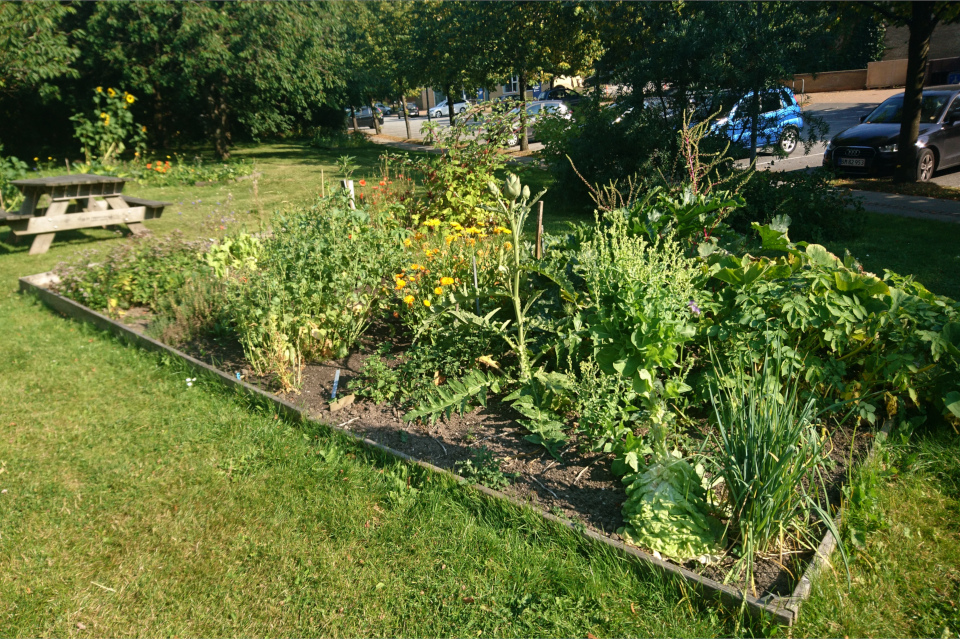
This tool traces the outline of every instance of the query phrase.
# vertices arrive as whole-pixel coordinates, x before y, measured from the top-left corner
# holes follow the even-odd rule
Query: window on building
[[[518,93],[519,89],[519,78],[515,76],[510,79],[509,83],[503,84],[503,93],[508,94]]]

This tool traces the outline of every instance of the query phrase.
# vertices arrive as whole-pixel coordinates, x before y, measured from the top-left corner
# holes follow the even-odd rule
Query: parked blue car
[[[776,145],[786,154],[792,153],[798,145],[801,131],[804,125],[803,112],[791,90],[785,87],[767,90],[760,94],[760,116],[758,124],[757,147],[771,147]],[[728,112],[717,120],[711,128],[712,132],[725,136],[734,144],[749,148],[751,140],[751,124],[749,114],[752,106],[753,92],[742,97]]]

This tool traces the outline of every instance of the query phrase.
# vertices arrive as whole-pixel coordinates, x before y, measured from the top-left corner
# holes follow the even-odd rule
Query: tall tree
[[[502,77],[517,76],[519,95],[523,98],[529,85],[544,74],[573,76],[585,71],[600,54],[601,48],[590,23],[591,13],[578,3],[568,2],[493,2],[476,4],[471,16],[474,36],[483,42],[486,62],[485,75],[494,75]],[[521,109],[521,150],[528,150],[526,109]]]
[[[918,139],[923,87],[925,79],[931,37],[936,26],[942,23],[952,23],[960,21],[960,2],[870,2],[865,5],[895,25],[909,27],[907,75],[904,90],[903,108],[898,143],[897,165],[894,179],[899,182],[915,182],[918,178],[918,154],[916,144]]]
[[[70,66],[79,55],[79,50],[71,43],[69,34],[61,30],[61,24],[65,17],[75,12],[73,8],[60,3],[31,2],[0,2],[0,93],[9,94],[26,87],[34,87],[48,93],[55,91],[50,81],[63,76],[75,77],[78,73]]]

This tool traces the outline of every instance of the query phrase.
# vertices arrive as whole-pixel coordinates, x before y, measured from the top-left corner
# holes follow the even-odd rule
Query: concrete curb
[[[585,528],[581,524],[561,518],[500,492],[478,484],[472,484],[474,489],[492,498],[504,500],[518,507],[531,509],[548,521],[564,526],[586,538],[601,543],[641,562],[665,576],[680,578],[701,595],[718,599],[730,608],[739,608],[745,604],[748,613],[754,617],[770,616],[779,624],[790,626],[798,619],[801,604],[810,596],[812,581],[828,561],[837,544],[831,533],[827,532],[814,557],[791,596],[785,597],[768,596],[762,599],[752,597],[732,587],[701,576],[673,563],[653,556],[637,548]],[[150,351],[164,352],[177,357],[195,370],[207,373],[217,378],[228,387],[261,397],[272,403],[280,414],[297,422],[321,422],[309,417],[308,412],[277,396],[240,380],[235,377],[130,328],[76,302],[51,291],[46,287],[59,281],[52,271],[19,278],[19,292],[33,294],[50,308],[76,320],[91,323],[99,329],[109,332],[129,343]],[[470,483],[461,476],[336,426],[324,425],[370,448],[377,450],[465,484]],[[874,455],[875,443],[868,455],[868,460]],[[888,434],[888,425],[883,428]]]

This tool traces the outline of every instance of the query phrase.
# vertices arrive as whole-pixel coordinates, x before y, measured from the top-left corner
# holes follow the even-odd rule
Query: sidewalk
[[[960,202],[916,196],[911,196],[868,191],[851,190],[851,193],[861,199],[866,210],[877,213],[943,221],[947,222],[960,223]]]

